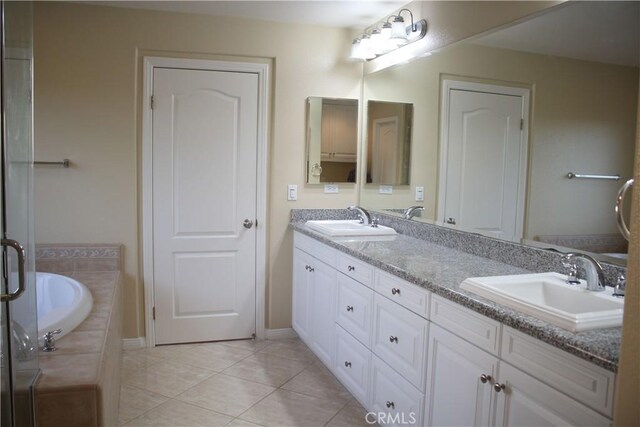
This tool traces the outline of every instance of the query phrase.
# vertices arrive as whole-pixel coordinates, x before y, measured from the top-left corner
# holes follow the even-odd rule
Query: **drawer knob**
[[[353,306],[347,306],[346,309],[348,312],[353,312],[354,309]]]
[[[355,266],[353,266],[349,265],[348,267],[348,271],[355,271]]]
[[[352,365],[352,363],[348,361],[345,361],[344,363],[345,367],[350,368]]]
[[[395,409],[395,405],[393,401],[387,401],[386,404],[387,408]]]
[[[500,392],[503,390],[507,389],[506,388],[505,384],[494,383],[494,390],[499,393]]]
[[[310,266],[309,265],[305,265],[305,268],[308,272],[310,268]]]
[[[314,268],[313,267],[309,267],[309,271],[312,272],[314,272]]]
[[[400,289],[394,288],[392,288],[391,293],[392,291],[392,295],[400,295]]]
[[[396,336],[390,336],[389,339],[391,343],[398,343],[398,337]]]
[[[487,382],[492,380],[492,377],[490,375],[482,374],[480,377],[480,379],[483,384],[487,383]]]

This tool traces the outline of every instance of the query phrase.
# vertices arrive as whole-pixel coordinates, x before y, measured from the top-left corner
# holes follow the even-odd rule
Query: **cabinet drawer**
[[[338,288],[336,321],[347,331],[368,348],[371,348],[371,337],[373,305],[374,292],[365,286],[342,274],[338,273],[337,278]]]
[[[334,372],[337,377],[353,395],[363,406],[367,406],[370,387],[371,352],[361,344],[340,326],[335,324],[336,336],[336,356],[334,368]]]
[[[430,292],[395,276],[379,270],[376,270],[374,281],[374,287],[377,292],[387,297],[393,301],[428,319],[429,302]]]
[[[424,391],[425,385],[426,350],[428,333],[428,321],[421,317],[377,294],[374,298],[374,327],[372,349],[376,355],[382,359],[419,389]]]
[[[431,304],[430,317],[431,321],[490,353],[498,356],[500,348],[500,330],[501,324],[494,320],[486,317],[436,295],[432,295]]]
[[[337,250],[299,232],[294,232],[294,246],[302,250],[310,255],[334,268],[336,265],[336,260]]]
[[[385,425],[422,425],[423,410],[424,402],[424,395],[410,383],[399,375],[383,361],[374,355],[372,364],[371,387],[371,397],[369,407],[370,411],[385,416],[378,419],[379,423]]]
[[[337,270],[369,287],[372,287],[373,275],[374,267],[352,257],[342,253],[339,253],[337,259]]]
[[[532,376],[609,417],[613,414],[613,399],[615,374],[611,372],[526,335],[508,327],[504,327],[502,341],[502,359]]]

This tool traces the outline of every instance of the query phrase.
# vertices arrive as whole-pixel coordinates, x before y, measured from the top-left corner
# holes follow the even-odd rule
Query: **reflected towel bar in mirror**
[[[69,168],[70,164],[70,160],[68,159],[63,159],[63,161],[34,161],[33,164],[36,165],[60,165],[64,167],[65,168]]]
[[[570,172],[566,175],[568,179],[580,178],[578,179],[594,179],[613,180],[617,181],[620,180],[620,175],[605,175],[585,174],[581,174],[573,172]]]

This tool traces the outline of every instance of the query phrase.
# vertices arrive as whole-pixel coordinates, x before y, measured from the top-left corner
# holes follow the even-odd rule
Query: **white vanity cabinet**
[[[561,425],[611,425],[615,374],[444,298],[354,258],[296,231],[294,238],[293,305],[293,326],[300,337],[368,411],[379,413],[377,422],[387,425],[408,423],[427,426],[453,425],[498,426]]]
[[[333,366],[335,333],[334,323],[335,319],[336,277],[337,273],[334,268],[335,260],[335,251],[304,236],[300,236],[295,239],[297,244],[294,250],[293,277],[293,289],[292,326],[300,337],[327,366]],[[321,256],[323,261],[309,254],[311,253]]]

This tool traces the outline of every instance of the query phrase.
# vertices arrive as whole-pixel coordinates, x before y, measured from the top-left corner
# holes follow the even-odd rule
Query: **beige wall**
[[[352,34],[348,31],[304,25],[270,23],[238,19],[115,8],[73,3],[37,2],[35,10],[35,122],[36,158],[43,160],[55,160],[67,157],[74,163],[71,169],[39,168],[36,172],[36,240],[41,243],[72,242],[117,242],[125,244],[125,337],[135,337],[144,335],[144,306],[140,251],[140,159],[141,58],[145,55],[238,60],[252,58],[272,63],[272,82],[270,120],[268,242],[267,328],[290,328],[292,235],[287,228],[290,208],[340,208],[356,203],[359,189],[353,184],[340,185],[340,194],[324,195],[322,186],[304,185],[305,99],[309,96],[360,98],[362,65],[346,62]],[[417,4],[429,17],[439,47],[455,42],[490,27],[509,22],[558,2],[485,2],[484,9],[471,1],[450,6],[442,1]],[[298,184],[298,202],[286,202],[286,184]]]
[[[362,65],[346,62],[351,34],[346,30],[290,24],[280,24],[225,18],[103,7],[90,5],[41,2],[35,5],[35,154],[39,160],[72,159],[71,169],[41,168],[36,169],[36,230],[38,243],[75,242],[116,242],[125,244],[125,337],[144,336],[143,287],[139,257],[140,245],[140,132],[141,56],[146,55],[209,58],[233,55],[272,61],[270,140],[269,269],[267,293],[267,326],[271,328],[290,328],[291,284],[291,234],[287,230],[290,207],[344,207],[357,201],[355,185],[341,186],[339,195],[323,195],[321,189],[304,185],[305,99],[309,96],[360,98]],[[299,202],[286,201],[286,184],[299,185]]]
[[[399,187],[392,196],[377,195],[377,187],[368,187],[362,190],[361,205],[381,208],[400,208],[412,205],[415,186],[425,186],[425,218],[435,219],[437,198],[440,84],[444,77],[493,82],[532,88],[532,98],[528,200],[526,237],[542,234],[583,234],[616,233],[615,219],[611,213],[611,200],[615,200],[618,184],[610,181],[569,181],[564,177],[568,171],[608,174],[619,173],[626,179],[632,176],[637,103],[638,69],[469,45],[458,45],[412,63],[365,76],[364,99],[372,99],[414,103],[414,125],[411,174],[411,187]]]

